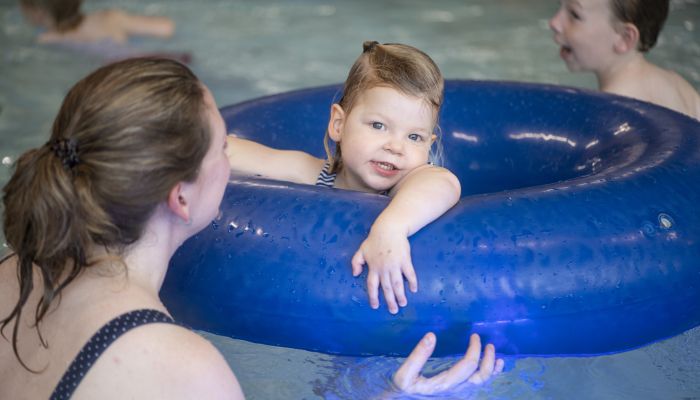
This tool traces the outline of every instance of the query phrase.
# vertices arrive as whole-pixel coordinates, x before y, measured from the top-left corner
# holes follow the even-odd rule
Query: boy
[[[631,97],[663,106],[700,120],[700,96],[691,85],[676,73],[662,68],[647,61],[644,54],[655,45],[659,33],[668,14],[669,0],[562,0],[560,8],[548,23],[554,34],[554,41],[561,46],[560,55],[570,71],[588,71],[596,74],[599,90],[606,92]]]

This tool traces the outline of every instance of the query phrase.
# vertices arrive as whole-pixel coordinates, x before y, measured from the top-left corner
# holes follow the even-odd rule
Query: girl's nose
[[[386,141],[384,145],[384,150],[385,150],[393,154],[399,154],[399,155],[403,153],[403,141],[399,138],[392,136],[391,135]]]

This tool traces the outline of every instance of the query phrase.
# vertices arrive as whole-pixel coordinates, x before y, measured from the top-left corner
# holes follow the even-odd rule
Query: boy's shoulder
[[[698,119],[700,118],[700,97],[692,85],[676,72],[648,63],[644,69],[638,74],[627,74],[611,83],[602,90],[612,93],[633,98],[662,106]]]

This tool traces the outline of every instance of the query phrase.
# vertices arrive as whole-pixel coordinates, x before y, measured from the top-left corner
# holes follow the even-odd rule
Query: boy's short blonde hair
[[[639,32],[639,40],[637,48],[640,52],[647,52],[655,45],[659,34],[664,24],[669,12],[669,0],[610,0],[610,6],[613,14],[616,19],[624,23],[630,23],[636,26]]]

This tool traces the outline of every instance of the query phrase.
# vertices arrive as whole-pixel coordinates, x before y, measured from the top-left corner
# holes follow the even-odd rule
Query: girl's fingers
[[[409,260],[403,269],[402,272],[406,279],[409,285],[410,292],[416,293],[418,289],[418,285],[417,278],[414,268],[411,261]]]
[[[352,269],[352,274],[355,278],[361,274],[365,261],[363,253],[361,249],[359,249],[354,255],[351,261]]]
[[[404,287],[402,271],[399,269],[390,274],[391,276],[391,283],[393,291],[399,306],[403,307],[407,305],[407,299],[405,294]]]
[[[376,273],[369,271],[367,279],[367,286],[368,296],[371,308],[376,309],[379,307],[378,295],[379,279],[378,275]]]
[[[398,311],[398,305],[397,305],[391,282],[390,274],[383,274],[381,278],[381,284],[386,303],[388,309],[391,314],[396,314]]]

